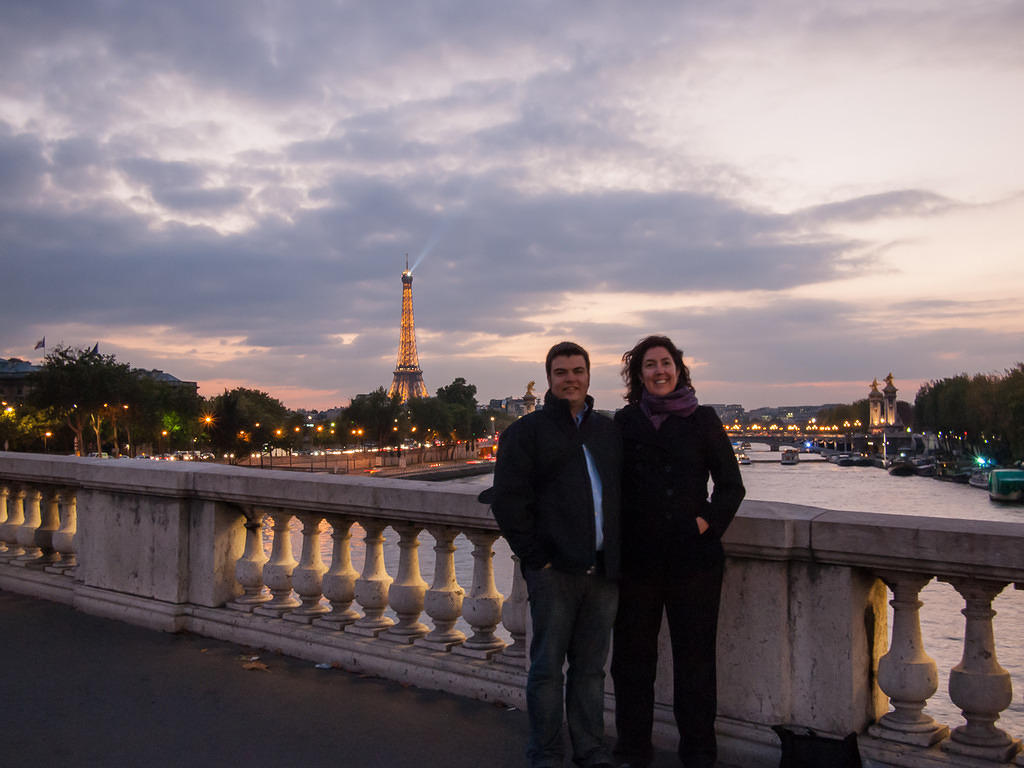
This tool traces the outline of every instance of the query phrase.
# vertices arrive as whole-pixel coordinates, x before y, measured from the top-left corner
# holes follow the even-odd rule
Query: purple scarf
[[[692,387],[683,386],[664,396],[652,395],[645,389],[643,390],[640,403],[640,409],[648,416],[656,431],[672,413],[681,417],[685,417],[693,414],[698,406],[698,402],[695,392]]]

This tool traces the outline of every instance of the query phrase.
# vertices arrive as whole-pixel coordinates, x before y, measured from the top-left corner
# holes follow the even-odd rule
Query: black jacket
[[[710,567],[722,561],[724,554],[720,540],[736,513],[745,494],[739,467],[730,442],[714,409],[701,405],[688,418],[670,414],[657,431],[638,405],[629,405],[616,413],[615,420],[621,427],[624,447],[622,505],[622,555],[624,572],[638,575],[671,572],[683,573]],[[710,529],[701,536],[696,521],[699,515],[710,524]],[[713,493],[708,497],[708,477],[714,481]]]
[[[550,563],[556,569],[568,572],[582,572],[595,564],[595,520],[592,490],[582,445],[586,445],[597,467],[602,486],[603,547],[606,575],[616,579],[619,572],[619,514],[622,447],[618,430],[612,420],[593,411],[593,399],[587,396],[588,410],[581,425],[577,428],[567,401],[553,396],[550,391],[546,394],[543,408],[523,417],[506,428],[500,437],[491,500],[492,512],[511,548],[525,567],[536,569]]]

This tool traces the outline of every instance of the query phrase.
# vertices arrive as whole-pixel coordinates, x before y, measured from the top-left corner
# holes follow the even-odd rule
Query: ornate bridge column
[[[292,573],[292,586],[300,597],[301,605],[285,615],[284,619],[303,623],[311,623],[313,619],[328,612],[329,608],[321,603],[323,574],[327,569],[323,563],[320,552],[320,524],[322,516],[315,514],[299,514],[303,527],[302,531],[303,539],[301,557],[298,565]]]
[[[4,485],[0,485],[0,558],[2,558],[8,547],[6,542],[3,538],[3,530],[8,518],[8,501],[10,494],[10,490],[8,486]]]
[[[63,514],[60,519],[60,526],[53,534],[53,547],[59,558],[55,563],[48,567],[47,571],[57,573],[64,573],[78,566],[75,545],[77,530],[77,495],[75,489],[66,488],[59,492],[60,505],[63,509]]]
[[[409,523],[393,525],[400,536],[399,544],[400,556],[398,577],[389,589],[389,602],[399,619],[398,623],[388,629],[384,636],[387,639],[410,643],[428,633],[429,628],[419,620],[424,608],[425,593],[428,585],[422,578],[418,556],[420,525]]]
[[[264,590],[263,569],[268,559],[264,551],[262,539],[263,512],[252,508],[243,509],[247,519],[244,524],[245,532],[245,544],[243,553],[236,563],[235,568],[236,578],[243,588],[243,594],[226,604],[230,608],[250,612],[256,607],[271,600],[271,595]]]
[[[42,524],[42,512],[41,508],[42,492],[36,488],[31,488],[26,491],[24,510],[24,520],[22,524],[17,530],[17,541],[24,552],[11,563],[17,566],[24,566],[41,560],[43,556],[42,550],[36,541],[36,533]]]
[[[366,533],[365,538],[366,551],[363,571],[355,586],[356,600],[364,610],[364,615],[345,630],[361,635],[375,637],[395,623],[392,618],[383,615],[388,605],[389,588],[393,580],[386,570],[383,554],[384,537],[383,532],[388,524],[377,520],[360,521]]]
[[[457,549],[454,540],[459,533],[457,529],[441,526],[429,528],[430,534],[434,537],[435,566],[432,586],[425,594],[424,602],[426,611],[434,623],[434,629],[426,636],[417,640],[416,643],[438,650],[448,651],[455,645],[462,643],[466,639],[464,633],[454,627],[461,615],[464,595],[464,591],[457,581],[454,564],[454,554]]]
[[[351,556],[351,527],[355,521],[350,518],[331,516],[333,549],[330,569],[325,573],[322,582],[323,595],[330,601],[331,611],[314,620],[313,625],[335,630],[341,630],[358,619],[360,614],[351,607],[355,594],[355,583],[359,573],[352,567]]]
[[[950,671],[949,686],[950,698],[961,710],[967,723],[954,729],[949,741],[943,743],[942,748],[948,752],[998,762],[1008,762],[1020,748],[1020,742],[995,726],[995,722],[1012,701],[1012,687],[1009,673],[999,665],[996,654],[992,618],[996,615],[990,604],[1006,585],[1002,582],[966,578],[942,579],[951,584],[964,599],[966,604],[962,612],[966,618],[962,661]]]
[[[495,660],[522,668],[527,666],[527,649],[526,640],[528,612],[528,596],[526,583],[521,571],[519,558],[512,554],[513,568],[513,580],[511,593],[502,608],[503,624],[510,634],[513,642],[505,647]]]
[[[892,643],[888,651],[878,662],[878,684],[889,698],[894,710],[881,717],[878,723],[868,729],[873,736],[902,743],[928,747],[948,737],[950,729],[922,712],[928,700],[938,689],[938,673],[936,663],[923,649],[919,612],[922,603],[919,599],[920,590],[931,581],[931,576],[894,572],[881,572],[877,574],[893,592],[893,599],[889,602],[893,609]]]
[[[453,652],[480,658],[488,658],[502,649],[506,644],[493,633],[501,620],[503,596],[496,588],[494,578],[493,559],[494,555],[493,544],[500,534],[494,531],[470,530],[466,535],[474,545],[473,555],[474,561],[473,583],[469,595],[464,601],[463,616],[473,629],[475,633],[460,646],[454,648]]]
[[[0,538],[5,544],[5,550],[0,553],[0,558],[7,561],[24,554],[24,550],[18,542],[17,535],[19,530],[25,519],[24,510],[24,500],[26,493],[24,488],[15,486],[10,489],[8,497],[6,521],[0,527]]]
[[[263,567],[263,581],[270,590],[273,597],[270,601],[252,610],[255,614],[278,617],[300,605],[300,601],[292,595],[292,574],[297,564],[292,553],[289,525],[292,515],[282,510],[276,510],[271,513],[274,521],[273,530],[274,536],[270,558]]]

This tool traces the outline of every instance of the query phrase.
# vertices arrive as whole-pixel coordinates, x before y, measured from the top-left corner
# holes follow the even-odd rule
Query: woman
[[[721,538],[746,494],[731,444],[713,408],[699,405],[680,351],[666,336],[648,336],[622,356],[627,405],[615,415],[624,440],[622,504],[622,572],[619,607],[614,632],[612,671],[616,697],[617,757],[630,767],[647,766],[654,756],[651,743],[658,639],[663,609],[667,612],[673,657],[674,713],[680,737],[678,754],[685,768],[714,767],[717,753],[714,725],[716,714],[716,633],[724,560]],[[709,500],[708,476],[715,484]]]

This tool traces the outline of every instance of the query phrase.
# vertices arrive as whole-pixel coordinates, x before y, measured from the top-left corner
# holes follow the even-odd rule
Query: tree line
[[[974,453],[1005,463],[1024,457],[1024,362],[1000,374],[963,374],[930,382],[919,389],[914,404],[915,428],[948,434],[966,443]]]
[[[238,387],[209,398],[200,397],[192,388],[159,378],[154,372],[135,368],[95,349],[60,346],[48,353],[39,369],[28,376],[25,400],[15,403],[5,402],[0,418],[0,447],[6,450],[45,451],[80,454],[147,455],[185,451],[238,459],[257,452],[280,449],[288,451],[353,446],[384,448],[427,442],[450,443],[487,436],[513,420],[503,411],[479,411],[476,400],[476,387],[460,377],[436,391],[436,397],[416,398],[403,405],[397,397],[389,397],[384,387],[354,398],[347,407],[335,410],[333,418],[286,408],[281,401],[260,390]]]

